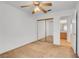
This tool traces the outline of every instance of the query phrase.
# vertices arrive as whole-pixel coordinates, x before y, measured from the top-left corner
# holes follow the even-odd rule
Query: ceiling
[[[69,10],[75,8],[76,2],[74,1],[52,1],[53,6],[52,7],[48,7],[44,9],[48,9],[48,8],[53,10],[49,12],[53,12],[66,10]],[[4,2],[6,3],[17,8],[19,8],[24,11],[27,12],[31,13],[34,8],[34,6],[24,8],[20,8],[19,6],[24,4],[29,5],[27,4],[32,4],[32,2],[30,1],[6,1],[8,2]],[[45,1],[44,0],[44,2],[45,2]],[[47,1],[46,0],[46,2],[47,2]]]

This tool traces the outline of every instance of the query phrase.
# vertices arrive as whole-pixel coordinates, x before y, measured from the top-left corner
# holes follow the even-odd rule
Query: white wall
[[[59,45],[60,45],[60,19],[61,18],[58,17],[54,18],[53,23],[53,27],[54,25],[53,30],[53,37],[54,41],[53,39],[54,44]]]
[[[70,36],[71,41],[70,39],[72,46],[72,47],[75,53],[76,53],[76,12],[74,11],[71,24],[72,24],[72,29],[69,31],[73,31],[70,33],[71,38]]]
[[[16,8],[9,5],[5,4],[2,2],[0,2],[0,53],[2,53],[15,48],[23,45],[31,42],[36,40],[36,21],[34,20],[35,18],[31,15],[29,15],[29,14],[22,11]]]
[[[70,42],[72,42],[70,41],[74,38],[71,38],[71,33],[72,35],[71,31],[72,29],[71,28],[72,20],[71,16],[67,18],[67,41]],[[74,15],[73,14],[73,16],[74,16]]]

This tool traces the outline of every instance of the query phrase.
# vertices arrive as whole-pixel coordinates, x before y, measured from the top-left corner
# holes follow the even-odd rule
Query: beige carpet
[[[25,57],[33,58],[37,58],[35,57],[40,58],[61,58],[59,57],[64,58],[72,58],[76,57],[74,53],[72,48],[70,47],[72,46],[68,46],[62,45],[61,46],[53,45],[53,42],[52,44],[51,40],[48,42],[47,42],[43,40],[39,41],[37,41],[24,46],[18,48],[13,50],[0,55],[0,57],[5,58],[5,57],[8,58],[27,58]],[[66,41],[65,43],[67,44]],[[63,42],[63,41],[62,40],[62,42]]]

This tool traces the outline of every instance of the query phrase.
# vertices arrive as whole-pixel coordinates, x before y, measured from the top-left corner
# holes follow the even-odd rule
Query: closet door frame
[[[38,33],[39,35],[38,30],[38,23],[42,21],[44,21],[45,22],[45,33],[44,31],[45,35],[45,41],[47,41],[47,37],[46,39],[47,34],[46,27],[47,29],[47,24],[46,23],[48,20],[53,20],[53,18],[49,18],[45,19],[36,20],[37,22],[37,41],[38,39]]]

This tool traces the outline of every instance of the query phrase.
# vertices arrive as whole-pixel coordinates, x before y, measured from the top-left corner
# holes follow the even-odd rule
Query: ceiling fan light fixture
[[[39,12],[40,10],[37,6],[35,9],[35,12]]]
[[[34,4],[35,8],[32,12],[32,14],[34,14],[38,12],[48,13],[46,12],[50,11],[52,10],[46,10],[42,7],[52,6],[52,3],[42,3],[38,1],[33,1],[33,6]],[[30,6],[27,5],[23,5],[25,6],[21,6],[21,8],[28,7]],[[31,4],[31,6],[32,6],[32,5]]]

